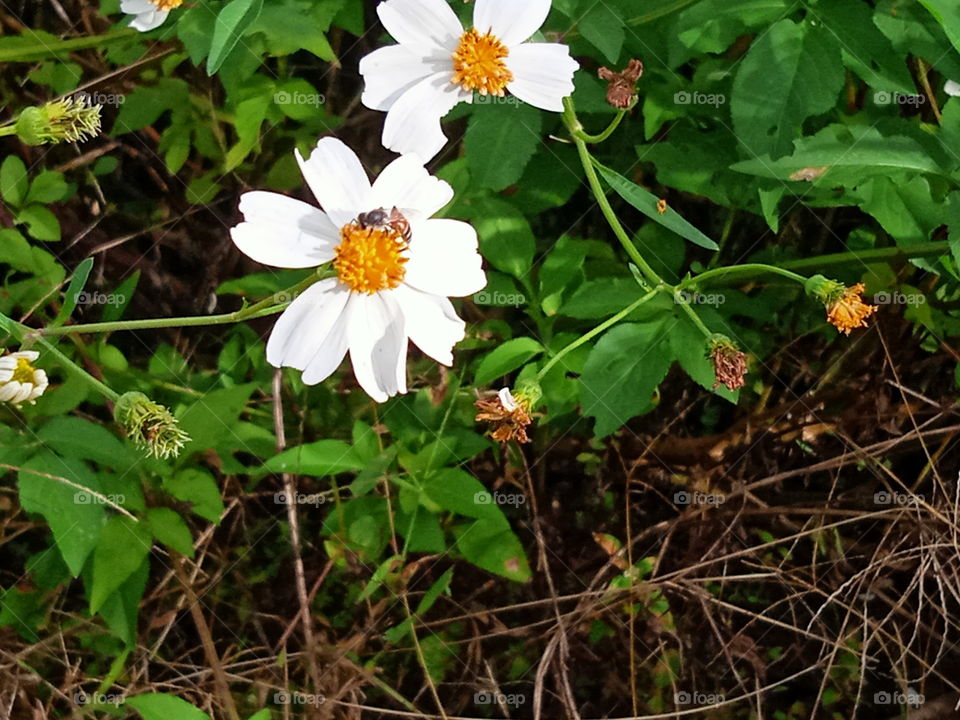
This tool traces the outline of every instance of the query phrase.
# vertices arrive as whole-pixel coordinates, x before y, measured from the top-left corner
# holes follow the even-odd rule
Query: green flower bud
[[[67,98],[37,107],[29,107],[22,111],[14,126],[17,135],[25,143],[32,146],[55,143],[81,141],[96,136],[100,131],[101,117],[101,105],[87,106],[85,98]]]
[[[177,420],[167,408],[150,400],[147,396],[139,392],[128,392],[121,396],[114,407],[114,418],[126,431],[129,437],[150,456],[165,459],[178,456],[183,447],[190,439],[189,435],[180,428]]]

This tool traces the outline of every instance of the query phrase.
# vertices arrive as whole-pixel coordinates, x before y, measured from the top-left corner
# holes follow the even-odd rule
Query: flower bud
[[[100,130],[100,105],[87,106],[85,98],[67,98],[36,107],[28,107],[22,111],[15,124],[15,132],[23,142],[32,146],[54,143],[82,141],[97,135]]]
[[[139,392],[128,392],[121,396],[114,407],[114,418],[125,430],[134,443],[146,451],[149,456],[165,459],[178,456],[185,443],[190,440],[189,435],[181,429],[177,420],[167,408],[150,400],[147,396]]]

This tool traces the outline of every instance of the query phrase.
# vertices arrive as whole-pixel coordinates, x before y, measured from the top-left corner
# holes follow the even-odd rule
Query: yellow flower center
[[[402,281],[406,272],[404,265],[408,260],[406,253],[408,246],[401,233],[389,225],[365,227],[355,220],[341,229],[341,243],[336,247],[333,265],[341,282],[355,292],[370,294],[397,287]]]
[[[183,0],[150,0],[160,11],[168,11],[177,8],[182,4]]]
[[[844,290],[844,294],[827,308],[827,320],[840,331],[847,335],[854,329],[868,326],[868,318],[877,311],[877,307],[864,303],[861,297],[865,287],[861,282]]]
[[[475,28],[462,34],[457,48],[453,55],[454,71],[451,82],[469,91],[477,90],[481,95],[489,95],[503,96],[505,88],[515,78],[505,64],[505,59],[509,54],[509,50],[497,37],[489,33],[481,35]]]
[[[24,358],[17,358],[17,365],[10,380],[22,383],[33,383],[35,370],[30,361]]]

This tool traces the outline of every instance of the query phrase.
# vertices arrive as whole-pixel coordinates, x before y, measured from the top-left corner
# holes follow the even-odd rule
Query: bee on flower
[[[475,92],[483,96],[504,96],[507,91],[520,100],[541,109],[561,113],[563,98],[573,93],[573,75],[579,66],[564,44],[526,42],[545,23],[551,7],[550,0],[475,0],[472,28],[465,30],[446,0],[387,0],[376,8],[384,27],[400,43],[376,50],[362,59],[359,68],[366,85],[361,99],[367,108],[388,112],[383,131],[383,146],[400,153],[416,153],[429,162],[447,142],[439,121],[460,102],[472,103]]]
[[[48,386],[48,379],[44,370],[35,368],[33,364],[39,357],[39,353],[35,351],[19,351],[0,357],[0,402],[6,402],[18,407],[24,403],[34,404],[37,399],[44,394]]]
[[[183,0],[121,0],[120,11],[135,16],[130,26],[142,32],[146,32],[155,29],[164,23],[170,11],[182,5]]]
[[[457,315],[448,297],[464,297],[480,291],[486,284],[475,230],[466,222],[431,217],[453,199],[452,187],[428,173],[418,155],[403,155],[388,165],[372,185],[356,154],[337,138],[321,138],[308,161],[296,152],[302,173],[322,208],[272,192],[248,192],[239,201],[244,221],[230,231],[237,248],[259,263],[284,268],[311,268],[331,263],[336,276],[319,280],[297,297],[278,319],[267,345],[267,360],[274,366],[301,369],[304,384],[314,385],[332,375],[349,351],[356,380],[377,403],[406,391],[406,357],[409,340],[436,361],[448,366],[453,364],[452,347],[465,336],[465,324]]]

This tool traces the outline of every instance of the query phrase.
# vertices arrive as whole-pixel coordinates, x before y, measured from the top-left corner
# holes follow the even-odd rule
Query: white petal
[[[443,72],[435,74],[421,81],[399,97],[388,112],[383,131],[383,145],[399,154],[415,153],[425,162],[431,160],[444,146],[446,140],[439,121],[459,102],[470,99],[472,95],[451,82],[451,74]]]
[[[20,392],[21,384],[17,381],[12,381],[0,386],[0,401],[8,402]]]
[[[350,355],[356,379],[365,392],[377,402],[384,402],[390,397],[406,390],[405,383],[407,339],[404,328],[404,319],[396,300],[386,293],[370,295],[352,293],[348,305],[348,332]]]
[[[356,154],[341,141],[335,138],[321,138],[308,161],[304,159],[297,150],[296,155],[302,172],[315,197],[337,227],[341,227],[356,218],[358,214],[369,210],[370,181]]]
[[[33,374],[33,382],[36,386],[45,388],[49,382],[48,377],[45,371],[41,369],[36,369]]]
[[[424,353],[442,364],[449,366],[453,364],[452,347],[465,337],[465,323],[457,315],[451,302],[445,297],[425,293],[406,285],[402,285],[392,291],[395,296],[404,314],[406,332],[412,342],[420,348]]]
[[[0,384],[6,383],[12,379],[14,373],[15,372],[11,369],[2,368],[4,369],[0,369]]]
[[[501,403],[506,410],[511,412],[517,409],[519,406],[512,394],[509,388],[503,388],[497,393]]]
[[[527,40],[543,26],[551,7],[551,0],[476,0],[474,12],[474,27],[481,33],[490,32],[509,47]]]
[[[424,54],[453,53],[463,32],[463,28],[456,15],[445,0],[388,0],[377,7],[378,14],[385,28],[399,43],[423,50]]]
[[[372,204],[376,207],[391,208],[395,206],[400,209],[417,211],[423,219],[429,218],[452,200],[454,193],[452,187],[444,181],[434,177],[426,170],[420,157],[416,155],[403,155],[392,162],[383,170],[372,186]]]
[[[34,387],[32,383],[27,382],[21,384],[19,391],[10,401],[13,404],[18,405],[28,400],[33,392]]]
[[[579,65],[570,55],[568,47],[562,44],[540,43],[529,43],[512,48],[506,60],[507,67],[514,74],[514,79],[508,86],[508,90],[519,99],[529,104],[544,110],[559,112],[563,110],[562,99],[572,94],[574,89],[573,76]]]
[[[947,80],[944,87],[944,90],[947,95],[954,97],[960,97],[960,83],[954,80]]]
[[[302,268],[315,267],[331,260],[334,255],[334,249],[339,242],[339,231],[327,215],[317,208],[306,203],[276,193],[256,191],[241,195],[239,207],[245,221],[231,229],[231,237],[239,249],[245,254],[260,263],[276,267],[289,268]]]
[[[143,13],[136,15],[130,26],[142,32],[146,32],[155,29],[164,23],[169,11],[148,11]]]
[[[348,347],[348,314],[343,310],[336,319],[333,326],[317,347],[312,357],[306,364],[301,380],[308,385],[314,385],[328,378],[341,364],[346,354]]]
[[[349,290],[334,278],[328,278],[312,285],[290,304],[277,321],[267,344],[267,361],[275,367],[291,367],[303,370],[313,361],[342,315],[349,296]],[[336,362],[342,360],[342,353]]]
[[[39,359],[39,352],[35,351],[17,351],[19,352],[12,353],[9,357],[17,358],[21,358],[26,360],[32,363]]]
[[[410,258],[405,266],[406,272],[403,282],[427,293],[444,296],[463,297],[479,291],[486,285],[486,278],[482,268],[481,258],[477,251],[478,243],[476,232],[468,223],[449,219],[429,219],[414,226],[410,249]]]
[[[422,79],[445,69],[452,73],[452,58],[447,58],[445,62],[431,62],[406,45],[392,45],[380,48],[364,57],[359,64],[359,70],[364,79],[365,84],[362,99],[363,105],[374,110],[387,111],[403,93]]]

